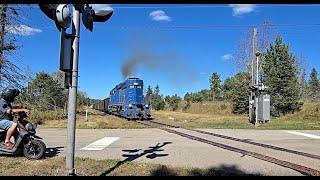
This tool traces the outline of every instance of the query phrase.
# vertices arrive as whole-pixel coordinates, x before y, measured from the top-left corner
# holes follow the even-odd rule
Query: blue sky
[[[161,64],[151,68],[147,65],[140,66],[134,71],[135,75],[143,79],[145,84],[153,87],[159,84],[161,93],[168,95],[178,94],[182,96],[187,92],[195,92],[209,87],[208,78],[213,71],[218,72],[223,79],[236,73],[235,65],[229,60],[235,52],[238,39],[251,25],[261,25],[266,19],[272,24],[310,24],[319,23],[320,12],[318,4],[314,6],[306,5],[299,6],[255,5],[193,5],[168,5],[164,4],[158,5],[153,4],[145,5],[119,5],[115,4],[110,6],[114,8],[114,14],[108,22],[94,24],[94,29],[91,33],[81,25],[79,77],[80,90],[85,91],[92,98],[105,98],[112,88],[123,80],[121,72],[121,66],[135,48],[146,49],[154,56],[161,57],[156,60]],[[45,16],[35,4],[30,7],[24,7],[23,22],[26,26],[21,26],[21,30],[24,34],[18,37],[19,44],[23,45],[18,53],[21,67],[28,65],[33,72],[44,71],[51,73],[59,69],[60,34],[56,29],[54,23]],[[320,53],[319,49],[320,35],[320,26],[292,26],[288,27],[275,27],[275,31],[283,37],[285,43],[289,44],[293,53],[304,56],[308,70],[314,66],[320,72]],[[185,26],[200,26],[200,28],[160,28],[166,26],[174,27]],[[207,28],[214,25],[227,26],[222,28]],[[239,26],[235,28],[231,26]]]

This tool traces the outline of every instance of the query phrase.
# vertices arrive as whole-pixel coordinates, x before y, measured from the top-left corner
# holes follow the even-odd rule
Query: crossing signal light
[[[39,7],[44,14],[49,18],[52,20],[54,20],[56,26],[59,31],[61,31],[61,29],[68,29],[66,28],[70,27],[71,21],[71,14],[70,12],[67,4],[39,4]]]
[[[82,14],[82,21],[84,25],[86,28],[87,29],[91,31],[93,30],[93,22],[105,22],[110,19],[113,13],[113,9],[110,7],[106,7],[103,9],[93,9],[92,6],[91,6],[87,4],[84,9],[83,13]]]

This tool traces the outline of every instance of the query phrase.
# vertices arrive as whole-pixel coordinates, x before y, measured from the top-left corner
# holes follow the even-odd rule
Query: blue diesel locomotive
[[[125,118],[129,120],[146,119],[150,119],[151,115],[149,105],[144,103],[143,92],[143,80],[138,78],[132,77],[121,83],[111,90],[110,97],[103,100],[99,102],[100,103],[96,105],[92,108],[99,110],[106,112],[106,113],[116,115]]]

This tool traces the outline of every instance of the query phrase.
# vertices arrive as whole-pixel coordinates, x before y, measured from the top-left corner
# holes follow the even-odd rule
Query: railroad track
[[[153,128],[155,124],[157,128],[158,128],[170,133],[174,134],[193,140],[211,145],[217,147],[230,151],[239,153],[245,156],[245,155],[253,157],[258,159],[285,167],[299,172],[304,175],[311,176],[320,176],[320,171],[315,169],[310,168],[305,166],[293,163],[275,158],[250,151],[245,150],[235,147],[216,142],[205,139],[195,136],[180,132],[169,128],[178,128],[196,132],[217,137],[223,138],[236,141],[250,144],[263,147],[291,153],[299,155],[316,159],[320,159],[320,157],[316,155],[311,154],[287,149],[269,145],[248,141],[241,139],[227,136],[214,133],[210,133],[205,131],[190,129],[186,128],[182,128],[178,126],[163,123],[151,120],[152,121],[136,121],[136,122]]]
[[[221,138],[235,141],[249,144],[262,147],[271,149],[285,152],[303,156],[306,157],[320,160],[320,156],[318,155],[302,152],[288,149],[271,145],[256,142],[245,140],[247,139],[241,139],[224,135],[219,134],[215,133],[208,132],[200,130],[193,129],[187,128],[180,128],[182,127],[167,124],[158,122],[156,121],[149,121],[155,124],[166,126],[173,128],[178,128],[185,129],[191,131],[200,133]]]

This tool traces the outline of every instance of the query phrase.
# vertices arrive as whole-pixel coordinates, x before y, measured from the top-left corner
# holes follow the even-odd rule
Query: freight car
[[[109,98],[107,98],[103,100],[100,100],[96,103],[92,105],[92,109],[98,110],[100,111],[107,112],[107,110]]]
[[[97,104],[93,105],[93,108],[102,111],[107,112],[105,113],[116,115],[125,118],[129,120],[135,120],[139,119],[141,120],[150,119],[151,117],[150,105],[144,103],[143,92],[143,80],[138,78],[132,77],[119,84],[114,88],[110,91],[110,97],[100,101]]]

